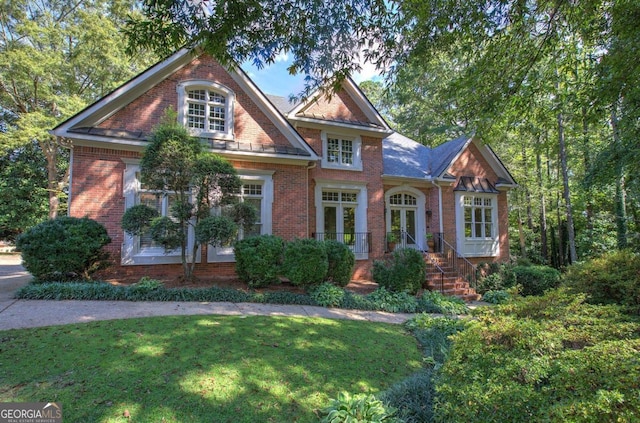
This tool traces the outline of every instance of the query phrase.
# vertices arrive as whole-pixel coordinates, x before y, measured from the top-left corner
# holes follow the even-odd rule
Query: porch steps
[[[445,295],[455,296],[460,298],[467,302],[476,301],[482,297],[469,285],[468,281],[461,277],[458,271],[448,264],[446,259],[440,253],[425,253],[425,260],[427,263],[427,273],[424,287],[430,290],[441,292]],[[438,265],[440,269],[435,266],[434,263]]]

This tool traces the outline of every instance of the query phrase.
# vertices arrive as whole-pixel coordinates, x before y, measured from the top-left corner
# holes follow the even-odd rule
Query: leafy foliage
[[[599,421],[605,416],[607,421],[633,421],[640,410],[640,399],[637,395],[640,366],[637,357],[640,350],[640,335],[637,321],[623,314],[614,306],[597,306],[586,304],[583,296],[572,295],[563,290],[553,290],[541,297],[522,297],[505,305],[480,309],[475,314],[476,320],[469,323],[466,330],[453,336],[452,348],[439,374],[436,386],[437,402],[435,407],[437,420],[451,422]]]
[[[106,230],[101,224],[88,218],[77,218],[64,216],[40,223],[19,236],[16,243],[18,250],[22,252],[23,266],[37,279],[70,280],[80,278],[89,279],[91,273],[105,266],[108,256],[101,248],[111,242]]]
[[[438,313],[452,315],[467,314],[469,310],[466,304],[462,299],[456,297],[448,296],[436,291],[424,291],[418,301],[418,312],[434,313]]]
[[[170,209],[170,216],[153,217],[153,213],[142,206],[129,208],[122,217],[123,230],[132,235],[141,234],[148,229],[152,239],[160,244],[167,250],[180,249],[185,280],[191,279],[195,266],[198,247],[206,244],[217,246],[229,243],[237,234],[237,222],[249,228],[254,224],[255,214],[247,211],[248,205],[242,205],[235,215],[240,221],[236,222],[227,216],[210,216],[213,207],[232,205],[242,184],[233,166],[222,157],[204,151],[199,140],[189,135],[188,131],[178,123],[174,112],[168,110],[164,120],[153,131],[141,160],[141,182],[160,196],[171,195],[174,199]],[[188,236],[190,227],[194,227],[196,238],[189,255],[188,248]]]
[[[422,287],[426,277],[426,264],[422,255],[419,251],[409,248],[401,248],[394,251],[390,260],[386,262],[378,260],[374,263],[373,272],[373,279],[381,286],[391,291],[397,292],[404,291],[414,294]]]
[[[484,293],[482,297],[483,301],[493,304],[503,304],[507,302],[511,297],[508,291],[500,290],[489,290]]]
[[[345,287],[343,286],[349,285],[355,264],[355,255],[347,245],[334,240],[325,240],[324,244],[327,255],[328,265],[326,280],[331,282],[336,285]]]
[[[553,268],[547,266],[533,265],[531,266],[516,266],[512,269],[516,279],[516,283],[522,287],[521,291],[522,295],[541,295],[546,291],[550,289],[555,288],[559,285],[561,275],[559,271]]]
[[[609,252],[598,258],[570,266],[564,276],[563,285],[575,292],[587,294],[587,301],[597,304],[617,304],[627,306],[636,311],[640,311],[640,256],[628,250]]]
[[[412,313],[416,311],[418,307],[416,297],[409,294],[406,291],[394,292],[389,291],[383,287],[380,287],[370,294],[368,295],[368,299],[374,304],[376,309],[394,313],[399,312]]]
[[[386,406],[372,395],[362,394],[352,395],[346,392],[341,392],[336,399],[332,399],[329,405],[321,411],[325,415],[321,420],[322,423],[339,423],[360,422],[364,423],[399,422],[393,417],[396,410]]]
[[[312,239],[298,239],[288,242],[285,247],[284,258],[282,269],[284,276],[288,278],[293,285],[315,285],[319,284],[325,280],[328,269],[328,262],[327,253],[323,242]]]
[[[326,307],[336,307],[340,306],[343,300],[345,295],[345,291],[341,288],[334,285],[330,283],[325,282],[312,288],[310,292],[311,297],[319,306]]]
[[[272,235],[263,235],[259,236],[246,238],[235,242],[234,246],[234,250],[236,262],[236,272],[240,278],[251,287],[261,287],[280,282],[279,277],[284,251],[284,241],[279,237]]]

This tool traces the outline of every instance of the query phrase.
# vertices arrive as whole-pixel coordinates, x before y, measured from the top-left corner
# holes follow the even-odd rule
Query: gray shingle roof
[[[429,148],[413,140],[398,133],[394,133],[383,140],[383,163],[385,175],[415,178],[428,178],[430,175],[429,168],[429,164],[431,152]]]
[[[464,135],[456,139],[449,141],[434,148],[432,151],[433,162],[431,164],[432,174],[435,178],[439,176],[450,167],[454,158],[460,153],[471,137]]]
[[[294,109],[298,104],[290,102],[288,98],[280,96],[268,94],[264,94],[268,99],[276,108],[280,113],[286,116],[288,112]]]

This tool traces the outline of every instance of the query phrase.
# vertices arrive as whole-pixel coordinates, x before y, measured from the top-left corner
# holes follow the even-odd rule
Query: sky
[[[286,97],[300,93],[304,86],[304,75],[290,76],[286,68],[292,63],[292,57],[288,54],[281,54],[277,56],[274,64],[267,66],[259,70],[249,62],[244,63],[241,67],[264,93]],[[358,84],[363,81],[373,79],[379,76],[374,65],[367,63],[362,65],[362,71],[352,76],[353,80]]]

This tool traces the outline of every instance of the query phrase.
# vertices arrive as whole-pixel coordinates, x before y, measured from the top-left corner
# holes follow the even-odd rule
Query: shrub
[[[101,224],[86,217],[80,218],[63,216],[40,223],[19,236],[16,245],[22,253],[24,267],[38,280],[48,279],[62,281],[71,280],[80,278],[89,279],[91,274],[107,265],[108,255],[101,248],[111,242],[106,230]]]
[[[588,294],[588,301],[597,304],[618,304],[631,307],[636,311],[640,310],[640,256],[627,250],[608,253],[598,258],[570,266],[564,276],[564,284],[575,292],[581,292]]]
[[[494,304],[503,304],[507,302],[510,298],[510,294],[506,291],[502,290],[492,290],[484,293],[482,300],[489,303]]]
[[[429,363],[437,367],[441,366],[445,361],[452,344],[450,336],[458,333],[462,331],[466,328],[466,322],[457,318],[441,317],[433,317],[425,313],[416,315],[413,319],[407,321],[405,325],[415,336],[423,350],[423,354]]]
[[[279,237],[271,235],[262,235],[260,236],[251,237],[235,242],[234,248],[236,263],[236,272],[240,279],[247,283],[251,287],[261,287],[280,282],[279,277],[284,249],[284,241]]]
[[[321,411],[325,415],[321,420],[322,423],[343,423],[356,422],[360,423],[377,422],[399,422],[393,416],[397,410],[385,407],[383,403],[370,394],[360,394],[351,396],[348,392],[343,392],[339,394],[337,399],[332,399],[330,405]]]
[[[491,290],[504,290],[512,287],[516,285],[516,276],[513,271],[514,267],[512,264],[502,263],[486,263],[478,266],[482,276],[479,278],[477,290],[480,294]]]
[[[316,287],[311,290],[310,295],[313,300],[320,306],[325,307],[338,307],[342,302],[345,296],[345,291],[341,288],[334,285],[330,283],[325,282]]]
[[[427,313],[456,314],[467,314],[469,310],[465,302],[461,299],[456,297],[444,295],[436,291],[424,291],[418,301],[418,307],[417,311]]]
[[[347,245],[334,240],[325,240],[324,243],[328,260],[328,269],[326,279],[336,285],[344,287],[349,284],[355,264],[355,255]]]
[[[517,284],[522,287],[521,292],[523,296],[536,295],[543,295],[547,290],[558,287],[561,275],[559,271],[551,267],[540,265],[533,265],[531,266],[514,266],[513,271]]]
[[[428,369],[414,374],[402,381],[394,385],[380,395],[380,400],[389,406],[397,409],[397,415],[400,421],[407,423],[421,423],[433,421],[433,401],[435,393],[432,375],[432,370]]]
[[[505,305],[478,309],[475,314],[476,319],[468,324],[466,330],[453,336],[451,349],[437,376],[435,414],[438,421],[471,423],[475,422],[588,421],[635,421],[640,410],[640,398],[637,393],[640,376],[640,337],[637,320],[622,314],[617,306],[596,306],[584,303],[584,297],[559,290],[550,290],[543,296],[520,297]]]
[[[387,261],[375,261],[373,268],[373,279],[382,287],[395,292],[405,291],[414,294],[422,287],[426,277],[426,264],[422,255],[419,251],[409,248],[403,248],[394,250],[391,260]]]
[[[395,313],[399,312],[412,313],[416,311],[417,307],[417,301],[415,297],[403,291],[401,292],[389,292],[385,287],[380,287],[367,296],[369,300],[375,309]]]
[[[298,239],[287,243],[285,247],[283,267],[283,275],[289,279],[292,284],[297,285],[310,286],[319,284],[325,280],[328,269],[328,262],[327,253],[323,242],[312,239]]]

